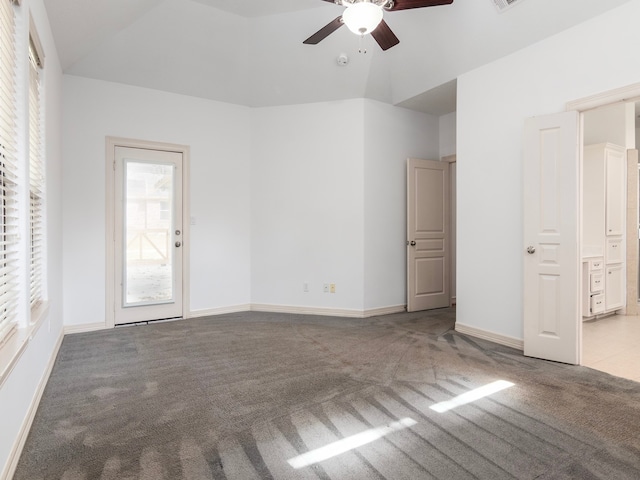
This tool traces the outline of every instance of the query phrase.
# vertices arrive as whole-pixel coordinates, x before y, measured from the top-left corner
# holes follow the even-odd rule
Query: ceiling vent
[[[510,8],[517,4],[521,3],[525,0],[492,0],[498,11],[501,12],[505,11]]]

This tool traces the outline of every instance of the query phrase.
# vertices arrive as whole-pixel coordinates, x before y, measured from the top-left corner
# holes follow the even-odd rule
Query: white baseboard
[[[364,318],[364,312],[360,310],[350,309],[341,309],[321,307],[294,306],[284,305],[261,304],[251,304],[251,311],[298,314],[309,315],[336,316],[341,317],[360,318]]]
[[[197,310],[189,312],[187,319],[188,318],[195,318],[225,314],[230,313],[246,312],[251,310],[251,304],[243,304],[241,305],[235,305],[223,307],[219,307],[210,309]]]
[[[64,335],[71,334],[88,332],[107,329],[107,328],[104,322],[97,322],[97,323],[74,325],[64,325]]]
[[[17,467],[19,459],[31,428],[36,412],[53,367],[64,337],[64,334],[61,332],[52,353],[44,373],[40,381],[29,406],[29,409],[9,455],[4,471],[0,475],[0,480],[7,480],[12,478]]]
[[[369,317],[386,315],[406,312],[406,305],[402,304],[404,305],[399,305],[384,307],[375,308],[371,309],[364,310],[363,315],[364,319]]]
[[[341,316],[353,318],[364,318],[403,312],[406,311],[406,305],[397,305],[364,310],[346,309],[340,309],[321,307],[315,307],[263,304],[241,304],[222,307],[218,307],[209,309],[196,310],[189,312],[187,318],[196,318],[242,312],[257,311],[279,313],[285,313],[330,316]],[[68,325],[64,327],[64,335],[70,334],[82,333],[107,329],[105,323],[101,322],[96,323],[76,325]]]
[[[522,351],[524,346],[523,340],[489,331],[466,325],[456,322],[454,330],[460,333],[490,341],[502,345],[514,348]]]
[[[406,305],[398,305],[364,310],[331,308],[323,307],[294,306],[286,305],[259,304],[251,304],[251,311],[269,312],[278,313],[286,313],[308,315],[330,316],[354,318],[365,318],[402,312],[406,311]]]

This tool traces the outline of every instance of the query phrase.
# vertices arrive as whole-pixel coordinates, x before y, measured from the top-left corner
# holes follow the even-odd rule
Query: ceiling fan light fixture
[[[383,16],[383,10],[379,5],[365,1],[351,4],[347,7],[342,16],[343,21],[352,32],[358,35],[365,35],[371,33],[381,23]]]

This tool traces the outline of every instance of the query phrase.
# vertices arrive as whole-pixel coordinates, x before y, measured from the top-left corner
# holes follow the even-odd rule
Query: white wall
[[[566,102],[640,81],[640,64],[634,56],[640,47],[640,34],[635,21],[640,17],[640,0],[633,0],[596,18],[502,59],[460,76],[458,82],[457,119],[458,197],[458,298],[457,321],[466,325],[521,339],[523,335],[523,239],[522,162],[523,124],[527,117],[564,111]]]
[[[408,158],[438,159],[438,118],[433,116],[391,106],[375,101],[367,100],[364,104],[365,141],[364,146],[364,300],[365,310],[406,305],[406,241],[407,199],[406,186],[407,170],[406,163]]]
[[[64,147],[64,286],[65,324],[72,326],[100,323],[105,321],[105,136],[114,136],[189,145],[191,149],[191,186],[190,191],[191,213],[197,223],[191,227],[191,311],[199,311],[247,304],[249,300],[249,221],[250,191],[249,170],[250,134],[248,130],[250,109],[238,106],[151,90],[71,76],[64,76],[64,120],[63,125]]]
[[[265,304],[363,310],[363,147],[364,135],[363,99],[335,102],[255,109],[253,123],[253,146],[251,183],[252,203],[252,259],[251,296],[253,304]],[[324,283],[336,283],[336,294],[323,293]],[[303,282],[309,283],[309,293],[303,292]]]
[[[372,101],[358,100],[252,109],[67,75],[64,79],[64,106],[65,163],[64,167],[65,251],[64,289],[67,326],[104,323],[105,297],[105,241],[104,138],[108,135],[191,145],[191,210],[196,222],[191,231],[191,310],[204,312],[227,307],[261,304],[354,310],[404,304],[405,160],[408,155],[438,158],[438,118]],[[323,284],[336,284],[336,294],[323,293]],[[370,271],[365,278],[365,253]],[[369,237],[365,246],[365,215]],[[303,283],[308,283],[309,292],[303,292]]]
[[[19,78],[26,79],[27,69],[29,10],[33,17],[45,54],[45,65],[42,77],[44,94],[42,98],[45,122],[45,165],[47,178],[46,191],[47,278],[49,310],[44,322],[29,341],[10,375],[0,387],[0,478],[8,465],[9,458],[21,431],[40,382],[53,360],[52,355],[61,336],[63,321],[61,287],[62,283],[61,164],[61,69],[42,0],[23,0],[18,11],[18,34],[21,60]],[[19,125],[26,126],[21,120]]]
[[[456,112],[453,112],[439,117],[439,154],[440,158],[456,154]]]
[[[406,300],[406,157],[438,158],[438,118],[370,100],[358,100],[256,109],[254,115],[252,169],[252,256],[251,297],[254,304],[332,309],[361,315],[363,310],[404,305]],[[336,294],[323,293],[325,283],[336,285]],[[309,292],[303,292],[303,283],[308,283]]]

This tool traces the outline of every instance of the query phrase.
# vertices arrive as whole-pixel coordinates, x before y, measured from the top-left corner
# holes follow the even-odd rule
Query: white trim
[[[576,110],[582,112],[614,103],[630,101],[640,97],[640,83],[630,85],[611,90],[579,99],[567,102],[566,107],[566,111]]]
[[[333,316],[341,316],[353,318],[364,318],[406,312],[406,305],[399,305],[369,309],[364,311],[351,309],[339,309],[320,307],[294,306],[285,305],[263,304],[243,304],[230,306],[192,311],[187,318],[194,318],[219,315],[230,313],[239,313],[252,311],[261,312],[284,313],[310,315]]]
[[[339,317],[364,318],[364,312],[360,310],[350,309],[340,309],[320,307],[295,306],[283,305],[260,304],[251,304],[251,311],[298,314],[309,315],[334,316]]]
[[[228,306],[197,310],[189,312],[185,319],[213,316],[235,313],[239,313],[255,311],[260,312],[285,313],[310,315],[333,316],[341,316],[353,318],[366,318],[406,312],[406,305],[397,305],[364,310],[346,309],[338,309],[319,307],[291,306],[283,305],[261,304],[239,304]],[[66,335],[96,331],[112,328],[101,322],[96,323],[75,325],[68,325],[64,327],[64,334]]]
[[[20,430],[14,442],[5,465],[5,469],[0,475],[0,479],[5,480],[11,479],[16,470],[21,453],[29,433],[43,393],[51,373],[64,336],[61,332],[57,341],[43,375],[31,401],[27,415],[24,420]]]
[[[524,340],[505,335],[478,328],[456,322],[455,325],[455,331],[467,335],[490,341],[502,345],[514,348],[518,350],[522,351],[524,347]]]
[[[406,312],[406,308],[407,308],[405,304],[399,305],[369,309],[364,310],[363,317],[366,318],[376,316],[380,316],[398,313],[402,313]]]
[[[108,328],[105,322],[96,322],[96,323],[73,325],[65,325],[63,330],[65,335],[72,334],[90,332],[95,331],[104,330]]]
[[[406,305],[399,305],[365,310],[318,307],[282,305],[264,304],[251,304],[251,311],[298,314],[356,318],[364,318],[403,312],[406,312]]]
[[[182,318],[188,318],[190,307],[190,171],[190,146],[184,145],[107,136],[105,143],[105,165],[106,179],[105,183],[106,209],[106,256],[105,327],[110,328],[115,328],[115,268],[114,264],[115,252],[114,241],[112,237],[115,233],[115,208],[114,199],[115,177],[115,150],[116,146],[182,153],[182,213],[183,217],[182,234],[183,238],[182,243],[183,260],[182,273]]]
[[[206,309],[191,311],[187,318],[196,318],[226,314],[231,313],[236,313],[247,312],[251,310],[251,304],[243,304],[241,305],[236,305],[223,307],[219,307],[210,309]]]

